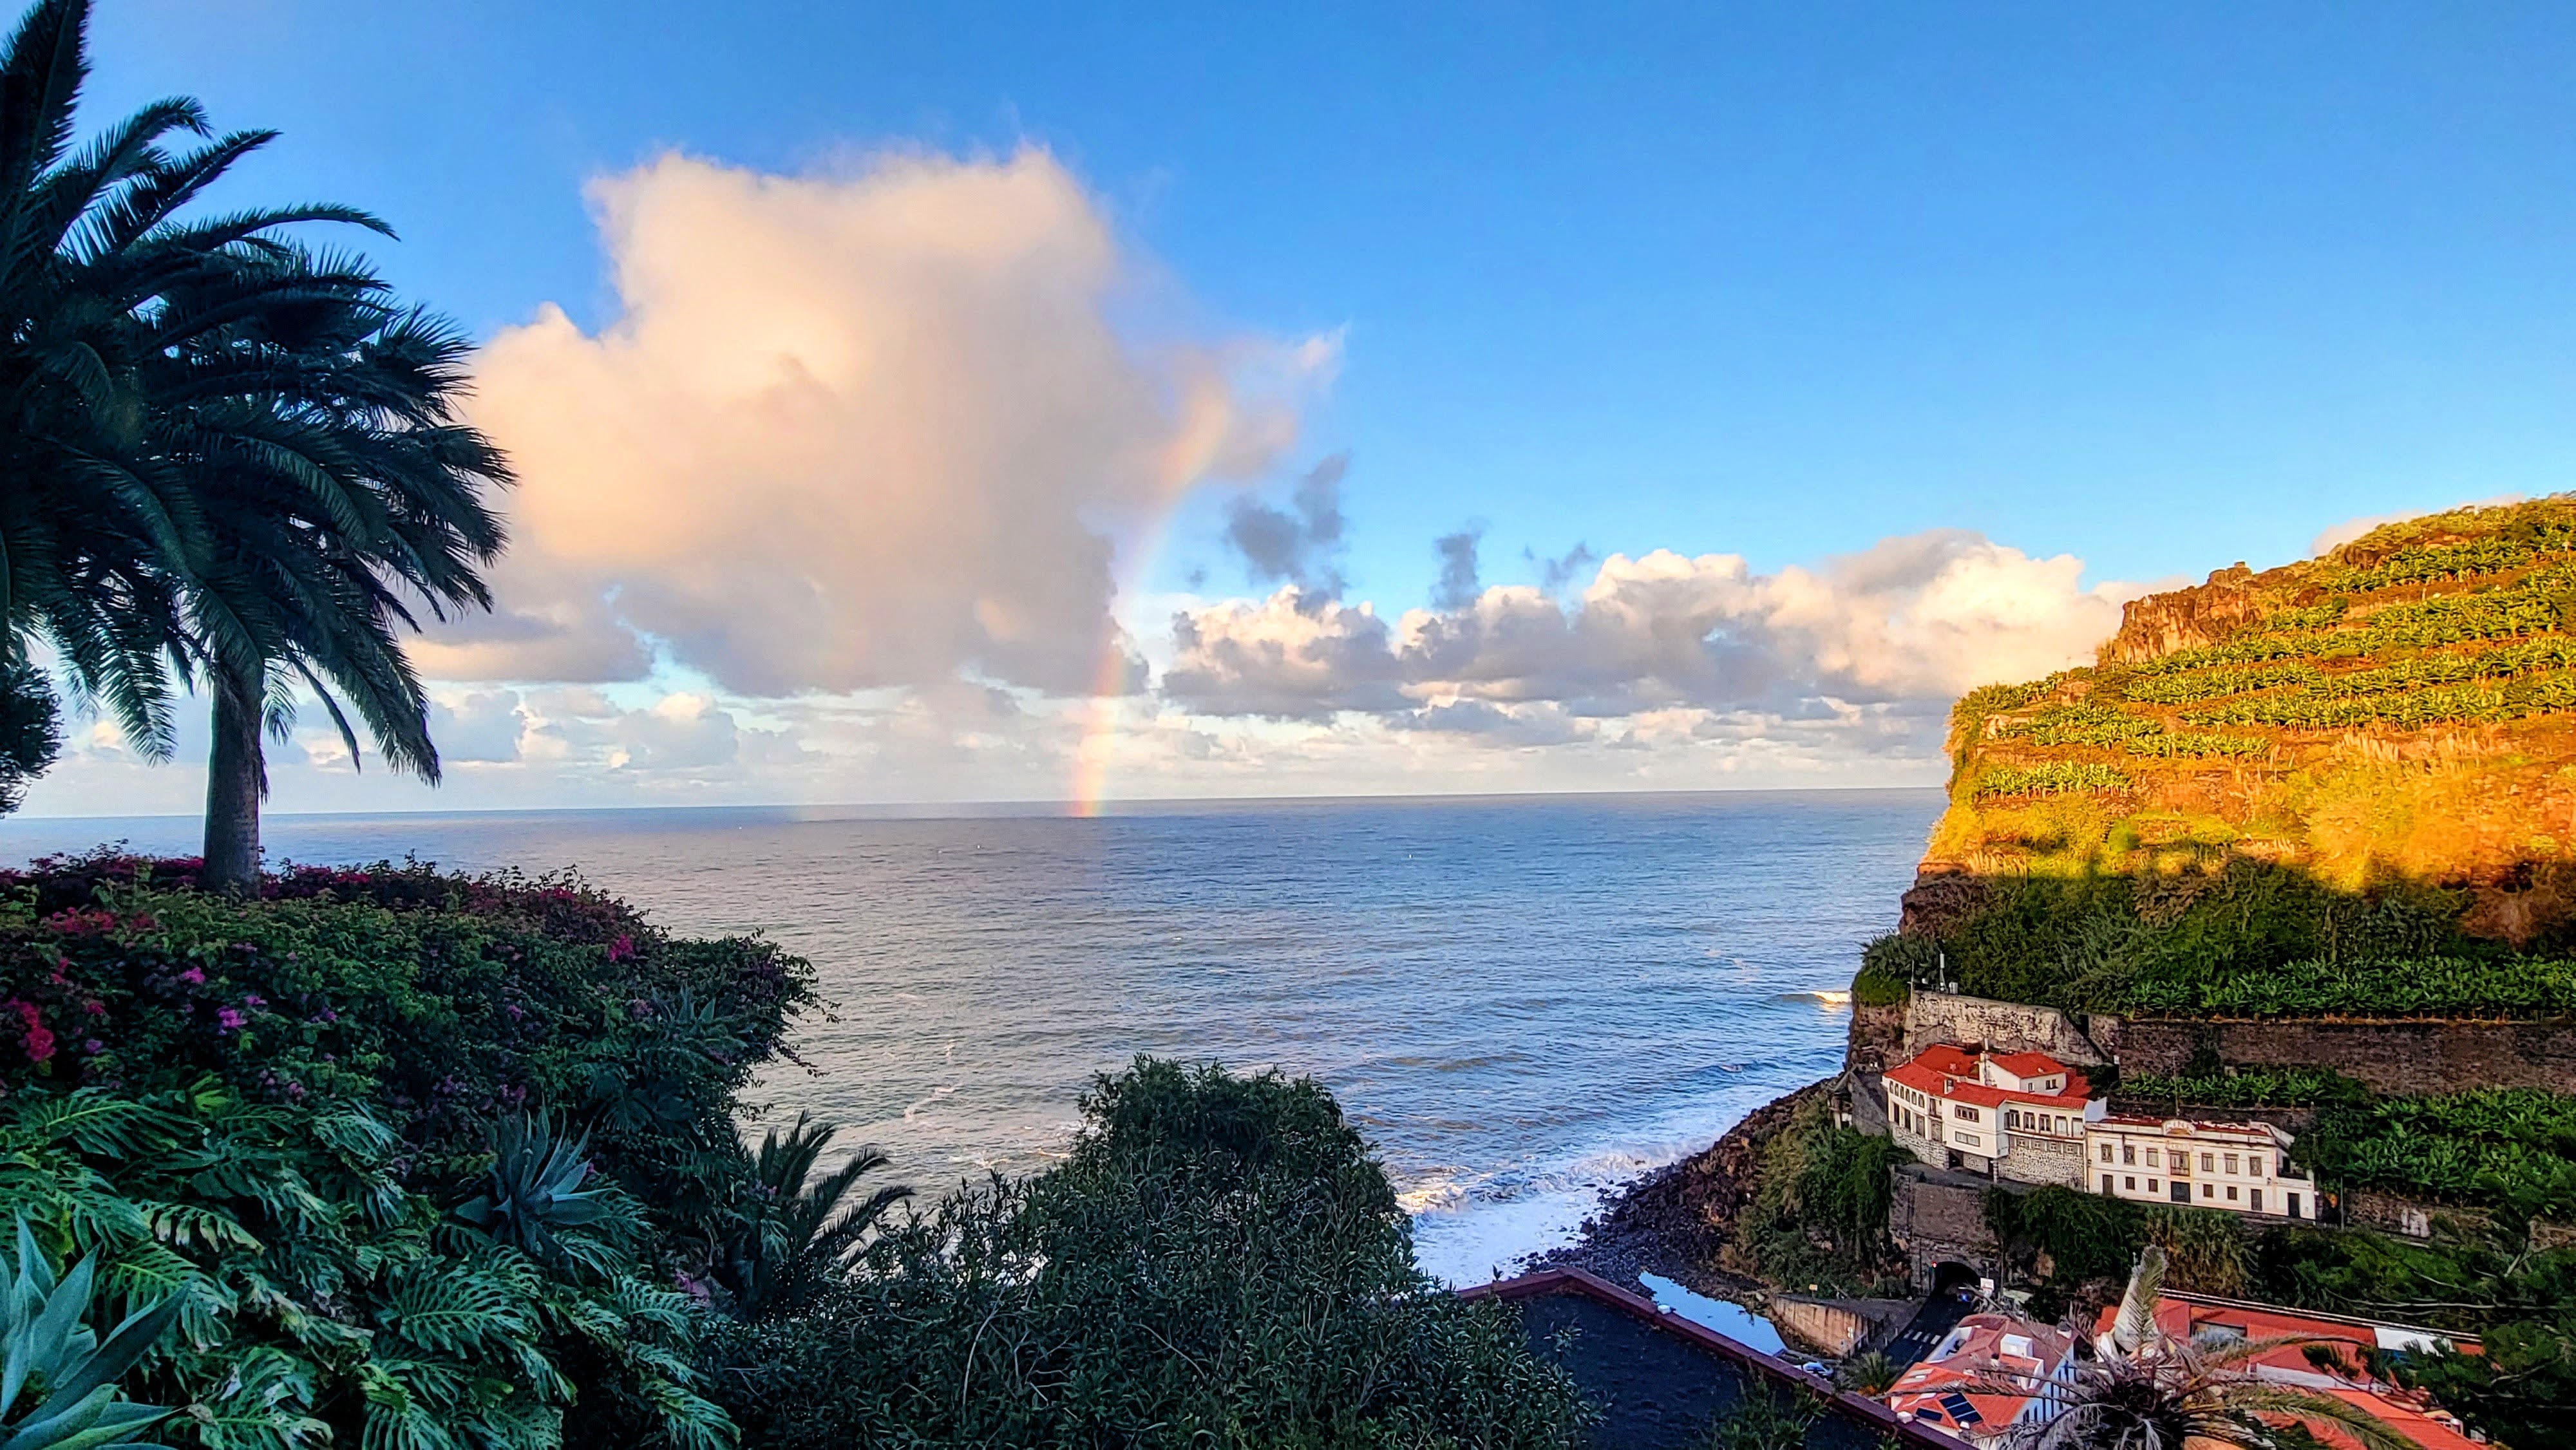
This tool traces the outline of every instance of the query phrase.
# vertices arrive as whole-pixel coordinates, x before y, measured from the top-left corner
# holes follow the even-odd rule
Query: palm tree
[[[492,603],[481,569],[500,553],[505,535],[484,494],[510,480],[505,460],[482,434],[458,420],[470,344],[452,325],[424,311],[393,306],[377,279],[352,262],[322,264],[291,250],[242,269],[266,300],[171,347],[154,363],[168,407],[163,444],[179,464],[197,514],[195,545],[168,647],[188,678],[204,677],[214,707],[202,884],[235,891],[255,884],[259,867],[259,807],[267,786],[262,736],[291,726],[298,686],[318,695],[355,760],[360,755],[353,711],[393,764],[435,784],[441,769],[428,726],[429,701],[403,652],[401,634],[419,628],[416,606],[439,618]],[[224,317],[241,279],[174,294],[170,311],[184,317]]]
[[[2045,1421],[2017,1423],[2005,1437],[2008,1450],[2272,1450],[2282,1435],[2262,1417],[2330,1423],[2369,1450],[2417,1450],[2412,1440],[2339,1400],[2259,1378],[2250,1368],[2259,1356],[2288,1345],[2315,1342],[2300,1335],[2213,1344],[2174,1338],[2158,1328],[2155,1317],[2166,1267],[2164,1252],[2150,1243],[2133,1271],[2102,1355],[2076,1364],[2072,1378],[2040,1385],[1997,1382],[1998,1393],[2041,1394],[2057,1402],[2058,1412]]]
[[[839,1167],[815,1180],[811,1173],[839,1129],[802,1114],[784,1136],[775,1128],[768,1130],[754,1162],[755,1178],[763,1192],[766,1207],[761,1219],[738,1236],[719,1274],[744,1319],[756,1318],[794,1306],[849,1257],[869,1229],[895,1205],[913,1194],[909,1186],[885,1186],[857,1203],[843,1207],[862,1177],[890,1164],[890,1158],[877,1148],[860,1148]]]
[[[178,214],[237,160],[273,139],[268,131],[212,136],[196,102],[170,99],[147,106],[74,151],[74,109],[86,72],[87,0],[39,0],[0,49],[0,663],[20,661],[31,642],[51,645],[79,696],[104,702],[141,754],[165,759],[171,735],[164,647],[188,569],[194,509],[172,461],[157,451],[153,359],[201,331],[331,282],[270,267],[245,280],[244,265],[280,254],[279,229],[300,222],[342,222],[383,230],[366,214],[336,205],[262,209],[188,221]],[[172,312],[168,299],[186,288],[226,299],[226,314]],[[211,138],[174,153],[165,144],[178,137]]]

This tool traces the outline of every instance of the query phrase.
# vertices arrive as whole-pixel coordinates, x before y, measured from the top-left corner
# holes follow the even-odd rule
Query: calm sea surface
[[[762,931],[813,960],[831,1012],[804,1023],[796,1044],[815,1072],[774,1071],[759,1095],[788,1112],[807,1107],[888,1148],[917,1187],[1041,1166],[1065,1144],[1085,1080],[1142,1052],[1314,1074],[1333,1090],[1376,1145],[1416,1222],[1425,1267],[1460,1282],[1565,1239],[1607,1187],[1705,1145],[1752,1107],[1836,1069],[1858,946],[1888,928],[1941,798],[1936,790],[1204,804],[1142,808],[1093,820],[1001,814],[921,819],[824,810],[731,809],[272,818],[271,856],[320,864],[416,856],[461,869],[574,867],[682,933]],[[138,850],[194,854],[193,818],[0,821],[0,860],[127,840]]]

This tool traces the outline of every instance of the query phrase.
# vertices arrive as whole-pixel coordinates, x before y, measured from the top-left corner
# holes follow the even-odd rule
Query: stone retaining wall
[[[1908,1057],[1936,1043],[1951,1043],[1973,1048],[1983,1044],[1998,1052],[2039,1051],[2080,1068],[2109,1060],[2101,1049],[2057,1009],[1918,989],[1909,998],[1906,1010],[1903,1050]]]
[[[2427,1094],[2497,1086],[2532,1087],[2576,1094],[2576,1021],[2517,1022],[2392,1019],[2222,1021],[2096,1017],[2090,1024],[2095,1039],[2117,1059],[2124,1074],[2183,1075],[2208,1054],[2230,1067],[2320,1067],[2340,1072],[2386,1094]]]
[[[1984,1196],[1990,1184],[1971,1175],[1902,1163],[1893,1168],[1890,1233],[1897,1246],[1905,1252],[1916,1286],[1928,1285],[1938,1264],[1955,1260],[1990,1275],[1997,1266],[2002,1248],[1985,1219]]]

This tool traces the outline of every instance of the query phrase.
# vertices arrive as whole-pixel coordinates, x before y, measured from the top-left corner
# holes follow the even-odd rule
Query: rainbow
[[[1127,658],[1120,646],[1121,631],[1113,622],[1103,639],[1090,690],[1080,706],[1085,720],[1073,753],[1066,814],[1081,819],[1097,818],[1107,795],[1123,706]],[[1141,589],[1165,543],[1178,500],[1147,519],[1125,568],[1113,582],[1113,599]]]

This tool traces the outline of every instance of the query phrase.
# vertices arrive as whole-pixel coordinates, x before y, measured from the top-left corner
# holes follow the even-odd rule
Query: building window
[[[2007,1109],[2005,1113],[2005,1127],[2010,1128],[2016,1128],[2021,1127],[2020,1116],[2016,1110]]]
[[[2250,1210],[2256,1212],[2262,1211],[2262,1191],[2258,1188],[2248,1190],[2248,1201]]]
[[[2260,1177],[2265,1176],[2265,1159],[2259,1156],[2250,1158],[2248,1171],[2251,1176]]]
[[[2213,1171],[2213,1156],[2209,1153],[2204,1152],[2199,1155],[2200,1161],[2200,1172],[2207,1173]]]
[[[2113,1194],[2113,1180],[2111,1175],[2101,1175],[2101,1191],[2106,1195]]]
[[[1963,1132],[1954,1133],[1954,1141],[1960,1144],[1973,1147],[1982,1145],[1979,1135]]]
[[[2214,1196],[2214,1185],[2205,1181],[2200,1184],[2201,1197],[2208,1200]]]
[[[1973,1122],[1978,1120],[1978,1113],[1976,1109],[1961,1105],[1953,1105],[1953,1114],[1961,1120]]]
[[[2099,1158],[2101,1162],[2106,1164],[2112,1162],[2112,1144],[2105,1142],[2099,1146]],[[2108,1181],[2106,1178],[2106,1192]]]
[[[2238,1200],[2238,1188],[2234,1185],[2228,1185],[2226,1189],[2226,1199],[2231,1202]]]
[[[2134,1191],[2137,1186],[2137,1179],[2133,1176],[2126,1176],[2124,1179],[2124,1188]]]
[[[2122,1143],[2122,1160],[2124,1164],[2134,1166],[2137,1159],[2137,1151],[2135,1145],[2127,1142]]]
[[[2285,1215],[2294,1219],[2301,1217],[2301,1202],[2300,1195],[2296,1193],[2285,1194]]]
[[[2160,1152],[2157,1148],[2149,1147],[2145,1153],[2145,1166],[2152,1168],[2161,1167]]]

